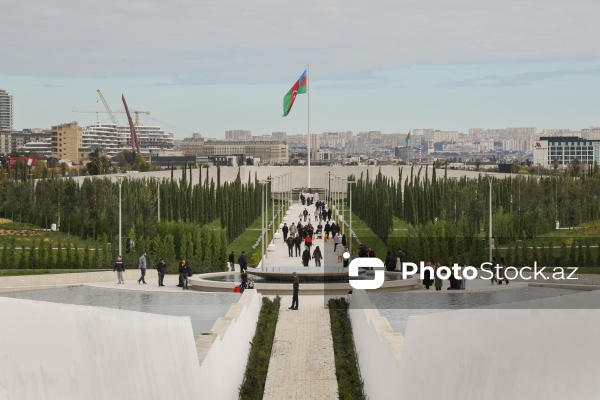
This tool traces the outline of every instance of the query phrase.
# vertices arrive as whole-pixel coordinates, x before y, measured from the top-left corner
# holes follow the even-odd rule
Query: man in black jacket
[[[286,223],[284,223],[284,225],[282,229],[283,237],[284,242],[288,241],[287,240],[289,230]]]
[[[299,234],[296,234],[296,236],[294,240],[295,250],[295,256],[297,257],[301,255],[301,250],[302,236],[301,238]]]
[[[293,257],[293,256],[294,238],[290,235],[287,239],[286,241],[288,246],[288,251],[289,257]]]
[[[240,266],[240,272],[247,270],[247,261],[245,253],[245,251],[242,251],[240,256],[238,259],[238,263]]]
[[[182,283],[182,286],[183,290],[188,290],[188,278],[190,270],[185,259],[182,259],[179,265],[179,269],[178,270],[180,275],[180,279]]]
[[[390,251],[388,251],[384,262],[385,268],[388,271],[394,271],[396,266],[396,260],[392,255]]]
[[[305,249],[302,254],[302,259],[304,267],[308,267],[309,262],[311,258],[311,256],[310,251],[308,246],[305,246]]]
[[[235,258],[234,251],[232,251],[229,256],[228,260],[230,268],[231,271],[235,271],[235,265],[234,267]]]
[[[159,287],[162,286],[166,286],[163,284],[166,267],[166,265],[165,261],[162,257],[156,267],[158,274],[158,283]]]

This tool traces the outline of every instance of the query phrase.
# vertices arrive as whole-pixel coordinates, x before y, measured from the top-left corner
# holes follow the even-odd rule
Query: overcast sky
[[[310,0],[301,2],[285,0],[238,1],[234,0],[131,1],[47,0],[18,1],[0,0],[0,85],[14,96],[15,129],[44,127],[74,120],[87,124],[106,119],[104,115],[77,113],[73,110],[103,110],[95,91],[100,88],[113,109],[122,109],[120,97],[124,92],[130,108],[152,112],[144,124],[159,124],[181,138],[193,132],[222,138],[226,129],[247,129],[258,135],[279,131],[307,133],[308,95],[299,95],[288,118],[281,117],[283,97],[309,63],[311,132],[380,130],[386,133],[405,133],[414,127],[467,131],[469,127],[498,128],[513,126],[578,129],[600,124],[600,45],[599,2],[594,0],[493,0],[373,0]]]

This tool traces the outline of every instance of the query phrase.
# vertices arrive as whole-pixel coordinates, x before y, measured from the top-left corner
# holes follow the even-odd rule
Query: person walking
[[[165,259],[161,258],[158,263],[156,267],[158,274],[158,285],[159,287],[164,286],[164,278],[166,267]]]
[[[459,265],[461,277],[460,288],[462,290],[466,290],[466,286],[467,280],[464,274],[465,267],[465,263],[463,262],[462,261]]]
[[[298,232],[297,227],[294,222],[292,224],[289,229],[289,233],[292,238],[294,238],[297,232]]]
[[[293,256],[294,238],[291,235],[287,238],[286,243],[287,241],[288,251],[289,257],[293,257]]]
[[[343,259],[343,268],[348,268],[349,266],[350,261],[350,257],[346,258],[343,257],[343,255],[342,254]],[[348,247],[344,247],[344,253],[349,252],[349,251]]]
[[[241,254],[238,259],[238,263],[240,266],[240,272],[244,270],[247,270],[247,261],[245,253],[245,251],[242,251]]]
[[[299,289],[299,279],[295,270],[292,274],[294,278],[293,283],[293,289],[292,304],[290,308],[289,306],[289,309],[294,310],[298,310],[298,301],[299,295],[298,297]]]
[[[321,267],[321,260],[323,257],[320,249],[319,246],[316,246],[315,250],[313,252],[312,257],[315,261],[315,266],[317,267]]]
[[[437,273],[440,268],[440,264],[439,263],[435,263],[434,272],[434,283],[436,290],[437,291],[441,291],[442,287],[442,280],[438,275],[438,273]]]
[[[190,271],[186,261],[185,259],[182,259],[179,265],[178,272],[179,270],[180,279],[182,283],[182,286],[183,290],[188,290],[188,276]]]
[[[113,271],[114,273],[116,270],[118,279],[118,284],[124,284],[123,273],[125,270],[124,264],[121,257],[120,254],[117,258]]]
[[[302,213],[302,214],[304,218],[304,222],[306,222],[308,217],[309,212],[308,212],[306,208],[305,208],[303,212]]]
[[[324,230],[324,242],[327,242],[328,240],[331,228],[331,227],[328,221],[325,225]]]
[[[497,273],[498,271],[498,262],[495,256],[492,259],[491,272],[492,274],[491,283],[493,286],[494,282],[498,283]]]
[[[509,284],[509,280],[506,275],[506,272],[507,264],[504,257],[501,257],[500,260],[500,266],[499,270],[502,271],[502,275],[501,276],[499,272],[499,280],[498,284],[501,285],[503,280],[504,280],[507,285]]]
[[[302,237],[297,233],[295,238],[294,239],[295,252],[295,256],[298,257],[301,255],[301,249]]]
[[[343,260],[344,247],[340,245],[339,245],[337,249],[336,253],[338,257],[338,263],[342,262]]]
[[[287,223],[284,223],[284,225],[282,229],[283,237],[284,242],[286,242],[288,236],[289,230],[288,226],[287,228]]]
[[[428,291],[430,289],[429,288],[432,284],[433,279],[432,278],[432,271],[429,269],[425,269],[424,274],[423,285],[425,286]],[[430,257],[427,266],[431,267],[433,270],[435,267],[436,263],[433,257]]]
[[[375,251],[370,247],[368,247],[367,256],[367,257],[371,258],[375,258],[376,256]]]
[[[346,235],[344,234],[342,234],[341,239],[341,244],[344,248],[345,247],[347,246],[347,242]]]
[[[146,255],[147,255],[146,251],[143,251],[142,254],[139,259],[138,264],[138,270],[139,268],[141,272],[141,276],[138,280],[138,284],[142,283],[146,285],[145,277],[147,265]]]
[[[338,233],[335,233],[333,238],[334,240],[334,247],[333,251],[336,252],[337,248],[340,243],[340,238]]]
[[[310,251],[308,246],[305,246],[305,249],[302,254],[302,259],[304,267],[308,267],[309,262],[311,258],[311,256]]]
[[[230,271],[235,271],[235,258],[234,251],[232,251],[229,256],[228,260],[230,268]]]
[[[385,268],[388,271],[394,271],[396,268],[396,259],[392,256],[391,251],[388,251],[384,262]]]
[[[307,246],[310,252],[310,249],[312,245],[312,237],[311,235],[307,235],[305,239],[305,246]]]
[[[247,287],[248,283],[248,276],[246,270],[243,270],[241,273],[241,278],[242,280],[240,293],[244,294],[243,293]]]
[[[400,272],[402,272],[403,267],[402,267],[404,262],[406,262],[406,253],[400,249],[398,250],[397,263],[396,270]]]

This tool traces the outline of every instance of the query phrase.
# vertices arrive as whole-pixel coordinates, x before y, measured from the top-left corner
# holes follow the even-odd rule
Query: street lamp
[[[261,210],[262,208],[261,223],[261,252],[262,250],[261,260],[263,260],[263,264],[262,267],[264,267],[264,261],[266,257],[266,248],[265,244],[266,238],[265,231],[266,233],[266,210],[265,206],[266,200],[266,186],[267,180],[259,181],[263,186],[263,192],[261,195],[262,203]]]
[[[342,224],[342,235],[346,234],[345,233],[345,215],[344,211],[345,205],[345,201],[342,200],[341,202],[342,212],[342,216],[341,220]],[[346,181],[349,179],[341,177],[340,180],[341,182]],[[343,190],[344,188],[342,184],[342,186],[342,193],[344,192]]]
[[[118,248],[119,252],[118,256],[122,256],[122,199],[122,193],[121,189],[122,185],[122,181],[125,176],[123,175],[117,175],[116,177],[118,181],[119,185],[119,243]]]
[[[352,254],[352,238],[353,234],[352,225],[352,185],[357,183],[355,182],[357,181],[348,181],[349,189],[349,198],[350,196],[349,203],[349,212],[350,222],[349,229],[350,229],[348,241],[349,247],[348,245],[349,253]]]
[[[489,185],[489,244],[488,242],[489,248],[489,260],[491,263],[493,258],[492,249],[493,245],[492,243],[493,239],[492,234],[493,230],[492,223],[492,178],[491,176],[486,174],[487,179],[488,177]]]

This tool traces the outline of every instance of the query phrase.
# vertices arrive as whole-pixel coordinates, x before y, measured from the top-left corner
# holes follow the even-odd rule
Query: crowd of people
[[[189,289],[188,278],[193,275],[193,271],[187,259],[181,259],[178,267],[179,279],[177,287],[181,287],[184,291]],[[138,260],[138,268],[140,271],[140,278],[137,280],[138,284],[147,284],[145,278],[148,264],[146,251],[142,251],[141,255]],[[164,278],[167,268],[164,258],[160,258],[156,266],[159,287],[165,287]],[[117,273],[118,280],[118,284],[124,284],[123,273],[126,270],[121,255],[119,255],[112,271]]]
[[[435,261],[434,257],[430,257],[426,265],[432,268],[424,270],[424,275],[423,284],[428,291],[431,286],[434,286],[436,291],[441,291],[443,287],[443,280],[438,276],[437,272],[441,267],[440,263]],[[461,272],[464,267],[465,269],[465,263],[463,262],[458,265],[458,270],[450,269],[451,272],[448,278],[448,285],[447,290],[466,290],[467,280]],[[493,257],[491,271],[492,275],[491,284],[495,283],[501,286],[504,281],[508,286],[509,280],[504,273],[504,271],[507,266],[505,258],[501,257],[499,262],[496,257]]]

